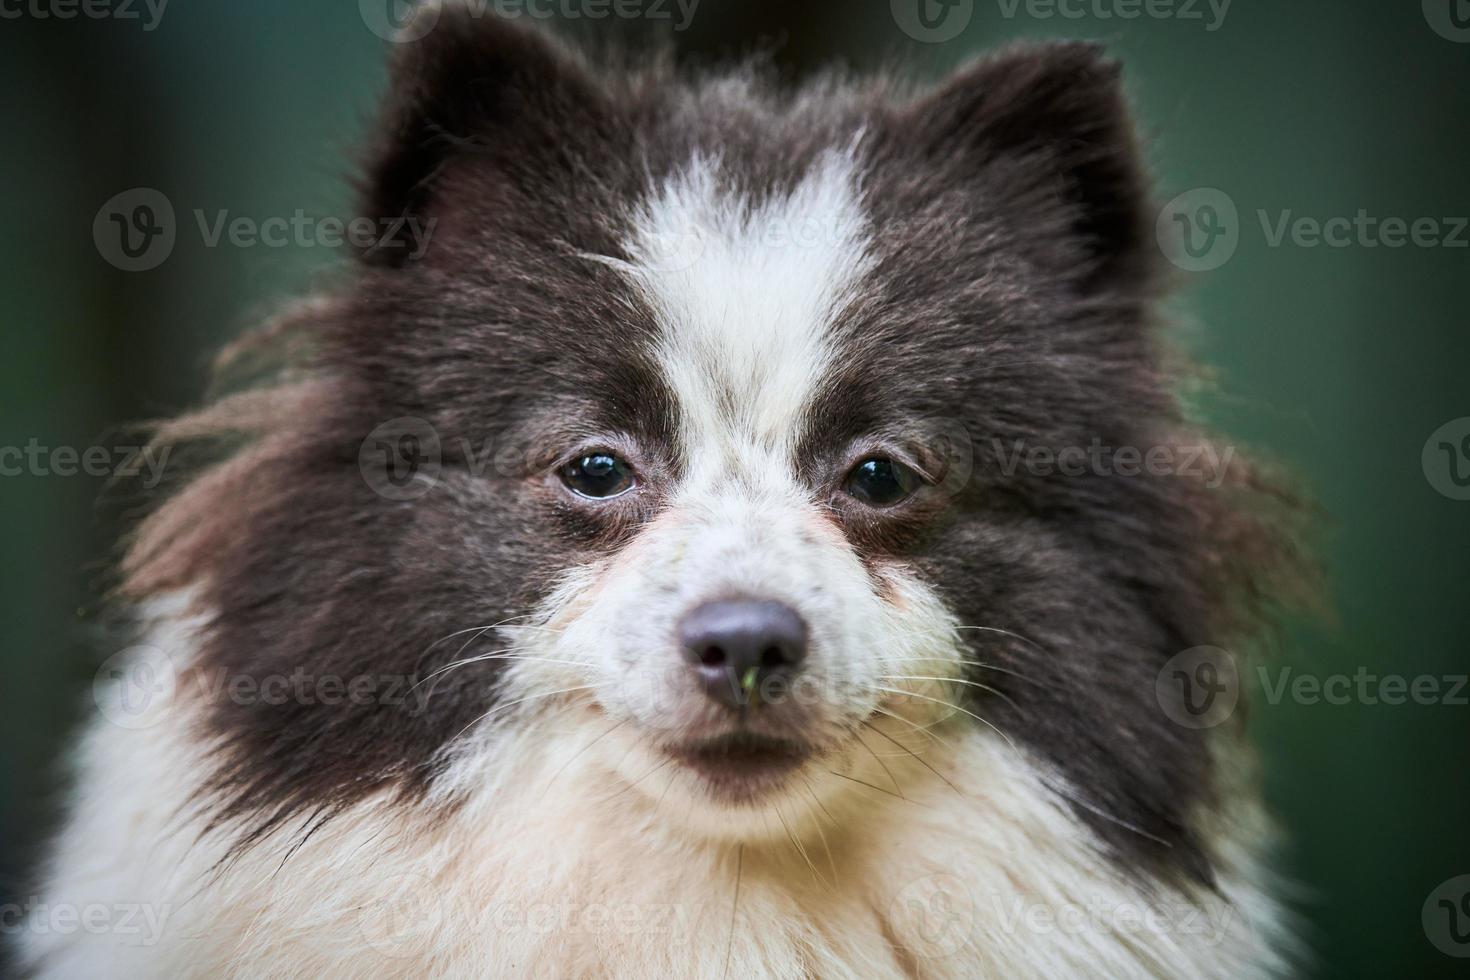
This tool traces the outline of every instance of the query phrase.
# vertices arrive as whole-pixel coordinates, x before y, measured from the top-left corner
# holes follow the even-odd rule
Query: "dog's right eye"
[[[845,489],[848,494],[870,506],[879,508],[892,506],[906,499],[919,489],[923,480],[910,468],[894,460],[882,457],[871,457],[860,462],[848,475],[845,482]]]
[[[594,453],[577,459],[561,468],[560,476],[564,484],[574,493],[582,497],[592,499],[608,499],[620,496],[634,488],[635,482],[631,467],[619,458],[607,453]]]

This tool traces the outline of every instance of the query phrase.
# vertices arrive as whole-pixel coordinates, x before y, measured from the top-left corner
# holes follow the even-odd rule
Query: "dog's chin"
[[[796,776],[813,754],[812,748],[804,742],[793,738],[776,737],[744,731],[734,732],[677,742],[665,749],[672,762],[701,787],[713,804],[731,806],[755,804],[783,790]]]
[[[612,799],[629,800],[629,793],[647,802],[645,813],[670,830],[708,839],[733,842],[780,838],[790,832],[812,806],[813,785],[831,748],[805,735],[806,725],[782,724],[776,717],[743,718],[683,717],[679,726],[649,729],[633,721],[615,737],[599,742],[599,756],[624,785],[611,791]]]

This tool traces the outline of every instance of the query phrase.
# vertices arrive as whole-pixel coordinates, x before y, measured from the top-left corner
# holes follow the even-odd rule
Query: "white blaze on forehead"
[[[656,356],[680,406],[685,449],[784,452],[792,445],[802,414],[833,356],[829,336],[832,319],[867,264],[865,226],[851,156],[832,152],[821,158],[789,194],[777,195],[756,206],[721,187],[715,163],[698,157],[639,212],[628,249],[635,261],[629,270],[661,318]]]

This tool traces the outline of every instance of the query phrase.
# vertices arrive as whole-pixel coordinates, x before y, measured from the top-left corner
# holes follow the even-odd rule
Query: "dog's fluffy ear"
[[[580,61],[545,34],[468,3],[448,1],[421,5],[396,42],[387,95],[359,184],[359,213],[379,221],[433,217],[440,178],[457,157],[473,157],[479,165],[500,166],[506,181],[522,181],[548,175],[567,162],[557,157],[565,134],[588,134],[606,126],[610,108]],[[380,241],[364,258],[378,264],[400,265],[409,253],[408,242]]]
[[[1153,228],[1148,213],[1149,190],[1121,83],[1121,68],[1095,44],[1072,42],[1017,47],[962,69],[936,90],[908,108],[903,123],[916,148],[932,160],[941,160],[975,176],[997,162],[1021,167],[1034,176],[1045,176],[1070,207],[1072,229],[1093,261],[1083,277],[1083,288],[1135,291],[1147,282],[1156,263],[1147,243]]]

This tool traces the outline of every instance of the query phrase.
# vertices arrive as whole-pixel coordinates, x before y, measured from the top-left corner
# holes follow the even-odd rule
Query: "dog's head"
[[[1115,67],[1088,45],[1026,47],[974,65],[927,94],[825,80],[784,95],[753,75],[682,79],[663,69],[595,70],[547,40],[502,22],[446,11],[424,38],[401,45],[379,134],[362,185],[363,213],[386,223],[342,294],[309,313],[310,379],[267,435],[159,512],[131,559],[136,588],[197,585],[214,618],[203,657],[238,673],[412,679],[409,697],[216,705],[227,805],[265,821],[391,786],[425,791],[464,780],[505,745],[498,733],[536,728],[536,751],[598,760],[642,792],[682,794],[700,825],[739,834],[767,801],[867,782],[882,793],[881,760],[918,740],[971,730],[1008,742],[1052,779],[1105,841],[1192,866],[1198,858],[1188,816],[1211,782],[1204,736],[1161,711],[1154,682],[1170,656],[1224,635],[1227,579],[1253,532],[1236,507],[1242,487],[1219,454],[1191,455],[1149,319],[1157,278],[1147,197]]]

